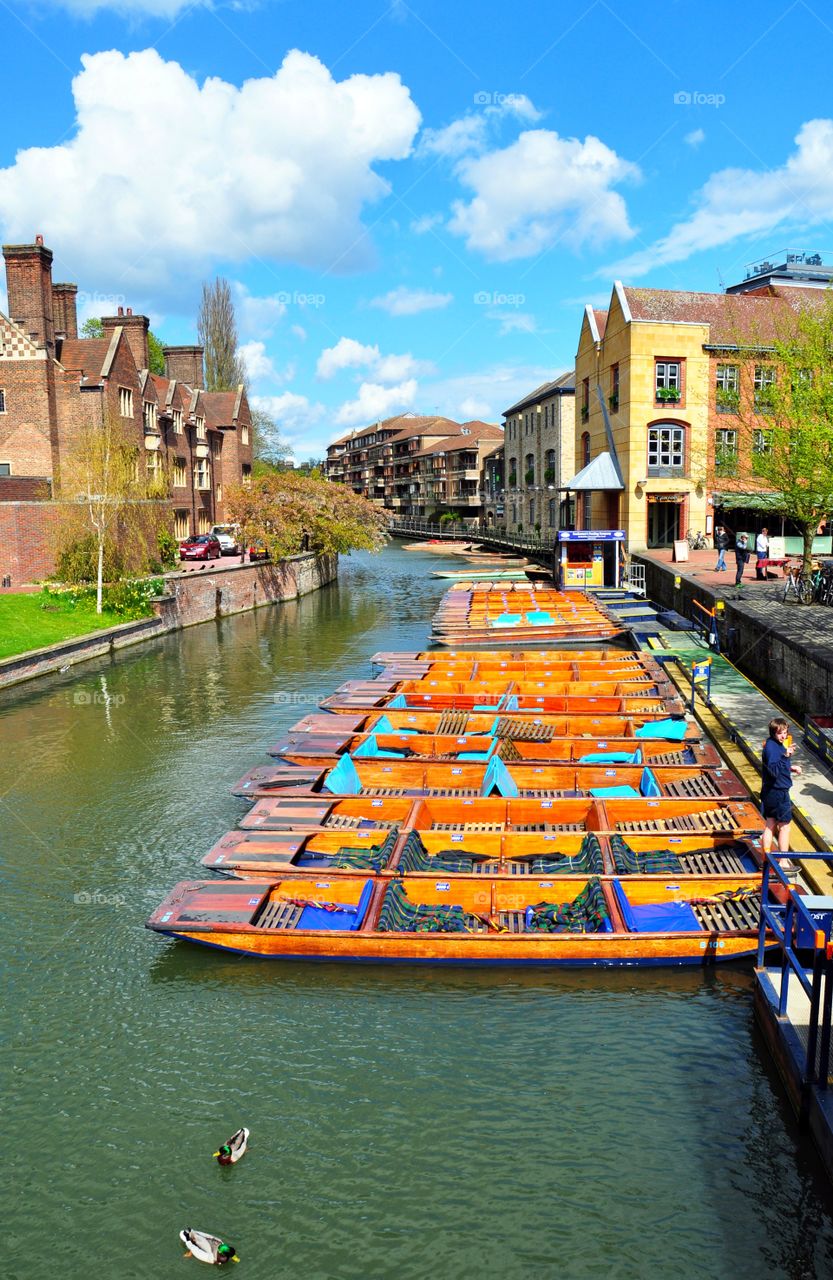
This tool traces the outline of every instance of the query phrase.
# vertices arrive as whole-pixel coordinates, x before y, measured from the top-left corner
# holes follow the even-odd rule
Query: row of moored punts
[[[760,910],[761,857],[755,840],[763,822],[751,795],[690,718],[661,664],[649,655],[611,648],[572,650],[519,648],[474,652],[463,648],[373,655],[370,678],[348,681],[273,744],[270,763],[253,769],[233,788],[251,807],[201,860],[213,878],[179,883],[147,922],[157,932],[242,954],[267,958],[498,965],[618,965],[701,964],[750,956],[756,947]],[[486,613],[499,603],[507,584],[498,584]],[[573,637],[588,639],[576,622]]]

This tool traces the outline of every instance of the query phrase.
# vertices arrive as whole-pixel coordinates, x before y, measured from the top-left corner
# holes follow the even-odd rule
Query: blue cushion
[[[522,620],[522,614],[502,613],[495,618],[491,623],[491,627],[503,627],[518,626]]]
[[[503,710],[507,712],[519,710],[519,705],[518,696],[514,694],[507,696]]]
[[[648,722],[635,730],[634,737],[645,739],[658,739],[672,741],[680,741],[685,738],[687,727],[685,719],[681,717]]]
[[[552,616],[549,612],[538,610],[536,611],[527,612],[526,616],[527,622],[533,625],[546,625],[552,623]]]
[[[353,762],[352,756],[348,753],[342,756],[337,765],[327,773],[322,784],[322,789],[327,790],[335,794],[350,795],[356,795],[360,793],[362,788],[361,780]]]
[[[618,877],[612,881],[616,898],[622,914],[626,929],[631,932],[701,931],[702,928],[689,904],[684,902],[676,902],[635,905],[630,903]]]
[[[594,797],[625,798],[639,798],[639,792],[631,786],[627,785],[620,786],[596,787],[590,789],[589,794]]]
[[[345,930],[354,931],[361,927],[373,890],[373,880],[368,880],[363,887],[360,897],[356,905],[337,904],[338,910],[328,910],[323,907],[305,906],[295,928],[302,929],[331,930]]]
[[[579,763],[609,763],[636,764],[641,763],[641,753],[638,751],[633,753],[623,752],[609,752],[591,753],[580,757]]]
[[[654,774],[650,768],[644,767],[640,782],[640,794],[645,797],[660,797],[662,793]]]

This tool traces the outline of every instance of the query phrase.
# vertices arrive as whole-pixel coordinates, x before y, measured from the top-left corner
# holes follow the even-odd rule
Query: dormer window
[[[119,387],[118,393],[119,401],[119,412],[122,417],[133,417],[133,393],[131,389]]]
[[[143,404],[143,415],[144,431],[150,434],[158,432],[158,413],[156,404],[152,402],[146,401]]]
[[[172,409],[172,415],[173,429],[176,434],[182,434],[183,430],[183,415],[181,409]]]
[[[241,444],[245,446],[249,445],[249,427],[245,424],[241,424]]]
[[[195,419],[196,437],[205,441],[206,437],[205,418],[201,416],[197,416]]]

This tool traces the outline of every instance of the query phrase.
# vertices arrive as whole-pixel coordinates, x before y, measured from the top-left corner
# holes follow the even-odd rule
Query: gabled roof
[[[105,376],[104,369],[112,339],[109,337],[86,339],[65,339],[62,344],[60,364],[67,370],[80,372],[83,378],[90,382],[98,382]]]
[[[235,409],[238,393],[234,391],[222,391],[220,392],[201,392],[201,398],[206,422],[206,426],[214,428],[232,427],[235,420]]]
[[[570,480],[566,482],[565,488],[572,491],[596,491],[621,490],[625,487],[617,472],[614,462],[609,452],[602,452]]]
[[[504,411],[504,416],[508,416],[523,409],[532,404],[536,404],[553,395],[575,393],[575,371],[568,371],[555,379],[542,384]]]

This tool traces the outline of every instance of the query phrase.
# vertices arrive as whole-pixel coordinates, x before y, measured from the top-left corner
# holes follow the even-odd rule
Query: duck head
[[[213,1154],[221,1165],[231,1164],[232,1154],[231,1147],[227,1144],[224,1144],[218,1151]]]
[[[237,1257],[235,1247],[223,1242],[218,1248],[217,1255],[218,1266],[231,1262],[238,1262],[239,1258]]]

